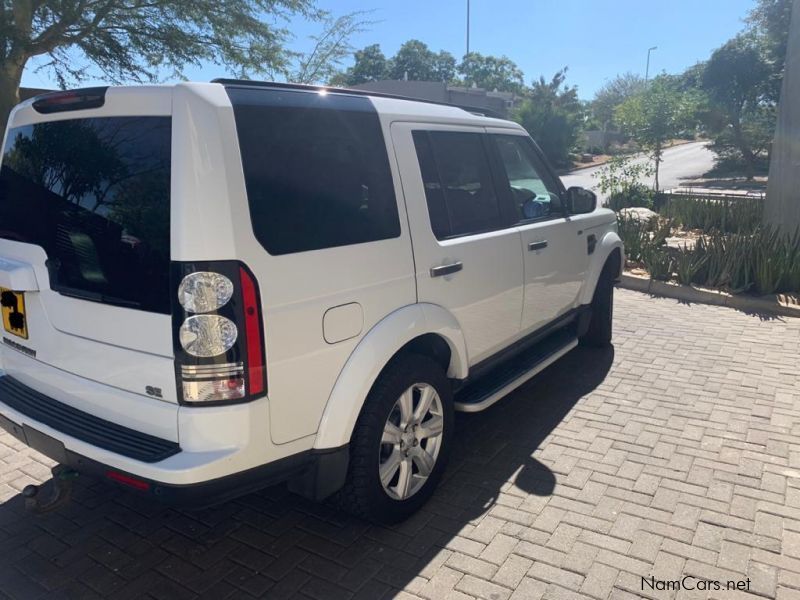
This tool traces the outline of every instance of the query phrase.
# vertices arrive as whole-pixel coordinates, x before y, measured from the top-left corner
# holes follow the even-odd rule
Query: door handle
[[[463,263],[459,261],[449,264],[440,266],[432,267],[430,270],[430,277],[437,277],[444,276],[455,273],[463,269]]]
[[[548,242],[545,240],[540,241],[536,241],[528,243],[528,251],[534,251],[543,249],[548,246]]]

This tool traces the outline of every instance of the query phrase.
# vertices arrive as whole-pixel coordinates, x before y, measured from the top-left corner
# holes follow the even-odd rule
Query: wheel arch
[[[614,275],[617,281],[621,276],[624,263],[624,251],[623,244],[621,239],[616,231],[608,231],[602,238],[597,245],[594,255],[580,298],[580,304],[589,304],[592,300],[597,285],[604,268],[611,260],[615,270]]]
[[[390,314],[378,323],[364,336],[348,359],[339,375],[323,412],[314,445],[314,449],[337,448],[349,443],[358,417],[369,393],[379,375],[394,358],[402,353],[411,351],[427,355],[444,367],[449,378],[464,379],[468,372],[468,358],[464,337],[458,322],[450,312],[438,305],[421,303],[402,308]]]

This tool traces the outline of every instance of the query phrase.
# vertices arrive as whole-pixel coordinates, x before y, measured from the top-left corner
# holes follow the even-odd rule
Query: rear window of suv
[[[377,113],[368,98],[331,93],[240,87],[227,87],[233,105],[252,223],[256,238],[271,255],[279,255],[369,242],[400,236],[400,227],[397,206],[387,152]]]
[[[0,174],[0,238],[38,245],[46,251],[51,288],[60,293],[89,300],[166,314],[170,313],[169,274],[170,248],[170,164],[171,118],[149,117],[110,117],[53,121],[9,129],[3,152]]]

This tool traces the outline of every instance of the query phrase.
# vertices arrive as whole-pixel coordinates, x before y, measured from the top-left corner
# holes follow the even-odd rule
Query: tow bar
[[[25,506],[26,510],[35,514],[40,514],[52,511],[60,507],[65,504],[70,500],[73,482],[78,477],[78,472],[64,465],[57,465],[51,469],[54,491],[50,499],[45,502],[41,502],[39,496],[40,489],[45,485],[28,485],[22,490],[22,494],[25,498]]]

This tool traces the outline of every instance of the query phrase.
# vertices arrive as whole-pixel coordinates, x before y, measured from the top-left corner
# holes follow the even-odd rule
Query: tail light
[[[212,261],[214,262],[173,263],[173,288],[176,292],[173,307],[173,338],[178,396],[183,404],[202,405],[247,402],[263,395],[267,392],[262,313],[257,281],[246,266],[236,261]]]

